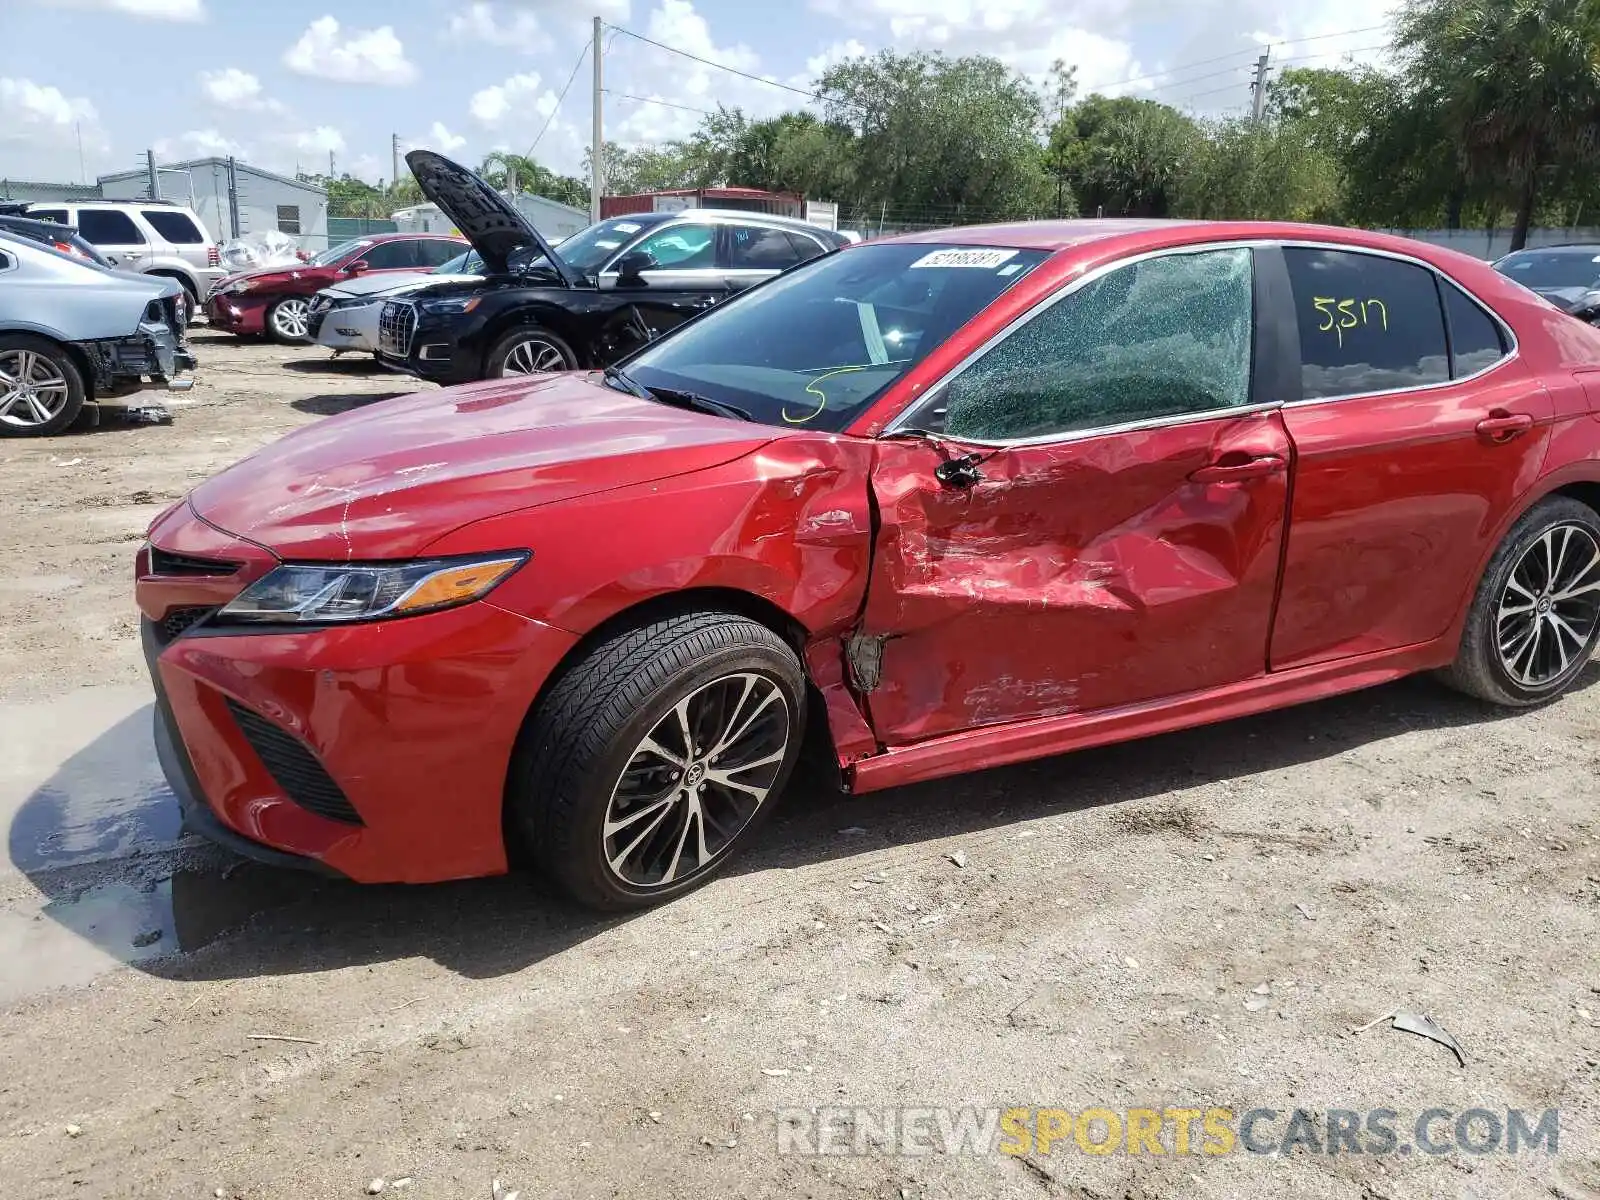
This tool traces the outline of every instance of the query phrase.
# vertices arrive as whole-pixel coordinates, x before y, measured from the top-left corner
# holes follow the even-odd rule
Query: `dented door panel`
[[[998,451],[978,468],[983,478],[970,489],[943,488],[934,477],[941,451],[926,442],[882,442],[872,482],[880,523],[864,620],[850,661],[870,660],[876,678],[859,680],[877,737],[891,745],[1001,722],[1103,709],[1243,680],[1263,673],[1287,502],[1290,443],[1277,411],[1269,410]],[[1239,482],[1195,482],[1189,476],[1207,466],[1273,455],[1285,469]]]

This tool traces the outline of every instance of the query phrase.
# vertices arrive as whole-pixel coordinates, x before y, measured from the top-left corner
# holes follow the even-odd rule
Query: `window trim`
[[[1216,240],[1164,247],[1119,258],[1074,277],[1018,315],[928,386],[920,397],[898,412],[875,437],[879,441],[917,427],[915,417],[938,403],[946,386],[991,350],[1035,318],[1091,282],[1115,270],[1154,258],[1227,249],[1278,250],[1289,247],[1341,251],[1392,259],[1418,266],[1454,285],[1483,310],[1499,328],[1510,347],[1500,359],[1472,375],[1426,384],[1339,396],[1265,401],[1223,410],[1121,423],[1030,438],[989,440],[941,435],[962,444],[1002,448],[1066,444],[1090,438],[1319,404],[1340,403],[1351,400],[1430,391],[1463,385],[1481,378],[1520,358],[1520,342],[1513,327],[1471,290],[1426,261],[1398,251],[1310,239],[1245,238]],[[1252,397],[1256,374],[1261,365],[1262,314],[1257,312],[1253,332]],[[1293,367],[1302,367],[1295,330]],[[1258,277],[1264,264],[1253,261],[1253,270]]]

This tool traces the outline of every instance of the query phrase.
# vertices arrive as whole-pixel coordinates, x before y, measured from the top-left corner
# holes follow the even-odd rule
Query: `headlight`
[[[239,280],[222,288],[219,294],[226,295],[239,294],[250,290],[253,285],[252,281],[248,280]]]
[[[443,299],[422,302],[420,306],[427,313],[437,315],[470,313],[481,303],[481,297],[475,296],[468,298]]]
[[[365,565],[281,565],[223,607],[219,615],[225,620],[271,623],[303,623],[350,622],[408,615],[454,607],[483,597],[529,558],[524,551],[470,559],[436,559],[397,564]]]
[[[1590,309],[1600,306],[1600,289],[1592,289],[1584,294],[1580,300],[1578,306],[1579,311]]]

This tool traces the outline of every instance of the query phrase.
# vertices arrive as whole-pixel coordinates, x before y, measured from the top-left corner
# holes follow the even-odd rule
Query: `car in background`
[[[0,229],[0,436],[41,436],[63,432],[75,422],[87,403],[152,387],[186,390],[194,381],[181,376],[195,365],[185,345],[186,311],[181,283],[113,270]]]
[[[675,213],[639,213],[602,221],[563,240],[557,251],[515,207],[470,170],[435,153],[417,149],[406,158],[426,197],[470,240],[488,268],[484,281],[439,284],[387,302],[380,319],[379,359],[386,365],[444,385],[501,376],[607,365],[742,290],[847,244],[842,236],[805,222],[750,212],[694,209]]]
[[[212,328],[245,336],[263,335],[284,343],[302,343],[312,340],[310,325],[310,299],[320,290],[357,276],[423,272],[438,266],[468,249],[466,240],[444,234],[383,234],[366,236],[334,246],[297,265],[262,267],[228,276],[218,283],[205,303]]]
[[[483,263],[476,251],[468,250],[429,272],[364,275],[320,290],[312,299],[309,308],[308,331],[309,338],[339,354],[345,352],[376,353],[379,317],[386,299],[438,283],[476,281],[484,275]]]
[[[616,366],[417,393],[301,428],[203,484],[155,520],[136,570],[144,643],[155,685],[158,758],[193,827],[249,852],[373,881],[422,882],[501,872],[525,860],[586,904],[625,910],[677,897],[717,873],[773,813],[805,745],[848,791],[863,793],[1281,708],[1427,672],[1495,706],[1544,705],[1587,679],[1600,627],[1600,334],[1464,254],[1374,232],[1288,223],[1127,220],[1008,223],[876,239],[803,264],[682,326]],[[494,257],[486,201],[483,223],[459,222]]]
[[[49,220],[75,228],[81,237],[101,251],[115,269],[177,279],[184,287],[188,317],[192,316],[212,285],[225,274],[220,261],[220,249],[196,214],[189,207],[165,200],[124,202],[106,201],[29,204],[25,215],[34,219]]]
[[[5,232],[47,245],[60,252],[75,256],[108,268],[113,265],[99,250],[79,236],[76,230],[51,221],[43,221],[19,215],[25,206],[18,205],[15,213],[7,210],[9,206],[0,206],[0,232]]]
[[[1593,324],[1600,323],[1600,244],[1570,244],[1517,251],[1500,258],[1493,264],[1494,269],[1533,291],[1570,314]]]

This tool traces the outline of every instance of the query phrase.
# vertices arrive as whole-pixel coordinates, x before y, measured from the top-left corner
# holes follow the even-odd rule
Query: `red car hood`
[[[264,284],[274,286],[282,285],[290,289],[314,291],[326,286],[340,277],[337,268],[317,267],[302,264],[294,266],[280,266],[262,267],[232,274],[219,281],[218,288],[242,280],[249,280],[259,286]]]
[[[489,516],[708,468],[737,458],[772,440],[773,428],[676,409],[621,393],[574,374],[515,381],[500,380],[400,398],[319,422],[290,434],[200,485],[190,496],[195,510],[207,521],[291,560],[405,559],[451,530]]]

